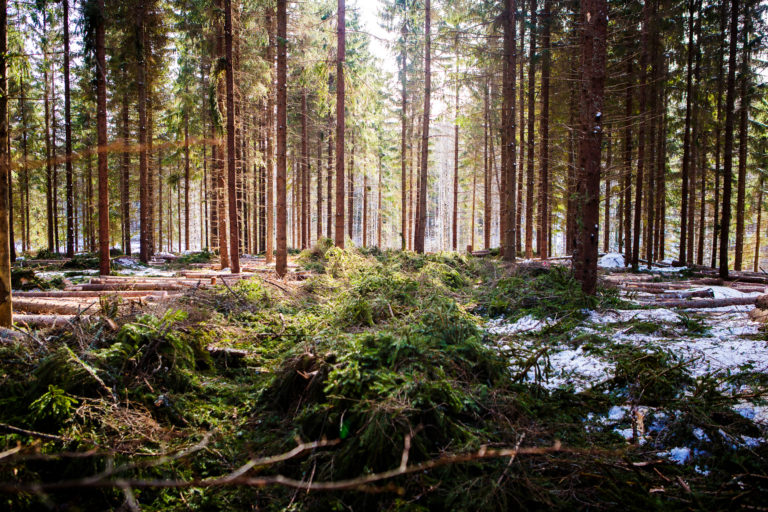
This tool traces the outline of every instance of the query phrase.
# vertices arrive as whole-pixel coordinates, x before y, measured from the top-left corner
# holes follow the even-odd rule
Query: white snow
[[[626,267],[625,262],[624,255],[620,253],[607,253],[598,260],[598,266],[601,268],[611,269],[616,268],[622,268]]]
[[[537,319],[531,315],[527,315],[512,323],[506,323],[504,317],[490,320],[487,325],[488,332],[492,334],[503,335],[511,335],[523,333],[535,333],[554,323],[554,319]]]
[[[543,374],[543,379],[540,383],[545,389],[555,389],[570,386],[577,392],[583,391],[612,377],[615,369],[615,364],[603,360],[596,356],[584,352],[582,348],[572,349],[560,347],[553,347],[553,351],[546,358],[547,363],[541,370]],[[536,369],[530,369],[526,377],[528,381],[536,381]]]

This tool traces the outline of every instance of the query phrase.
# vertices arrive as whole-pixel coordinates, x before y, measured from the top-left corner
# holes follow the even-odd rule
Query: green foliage
[[[196,252],[192,252],[182,255],[174,261],[175,264],[186,265],[196,263],[207,263],[211,261],[214,255],[206,249],[201,250],[203,251]]]
[[[63,278],[57,276],[47,280],[40,277],[33,269],[27,268],[12,268],[11,275],[11,279],[12,289],[25,291],[37,289],[42,290],[63,289],[66,285]]]
[[[685,369],[685,361],[680,361],[671,353],[658,348],[651,348],[644,350],[630,346],[615,347],[616,361],[614,384],[625,390],[627,396],[632,402],[654,406],[664,404],[678,397],[692,382]]]
[[[99,257],[97,253],[88,253],[86,254],[77,254],[70,260],[65,262],[61,267],[65,269],[99,269]]]
[[[54,251],[50,251],[44,248],[39,250],[35,255],[34,259],[47,260],[62,259],[63,255],[60,253]]]
[[[66,394],[64,390],[53,385],[49,385],[47,392],[42,395],[29,406],[31,416],[38,422],[42,423],[50,421],[59,425],[70,418],[74,411],[74,406],[79,402],[75,398]]]

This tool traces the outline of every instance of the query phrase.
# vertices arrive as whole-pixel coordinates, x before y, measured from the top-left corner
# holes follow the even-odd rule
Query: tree
[[[7,1],[3,0],[0,4],[0,141],[4,141],[0,145],[0,326],[9,329],[12,325],[11,260],[9,234],[9,225],[10,221],[9,210],[10,156],[8,152],[8,147],[5,143],[8,137],[8,103],[7,60],[8,49],[7,34]]]
[[[345,222],[345,150],[344,146],[345,140],[345,78],[344,67],[346,48],[346,31],[345,0],[338,0],[337,17],[337,43],[336,76],[337,85],[336,94],[336,202],[335,225],[335,245],[340,248],[344,248]]]
[[[581,78],[580,83],[579,152],[577,190],[577,200],[579,204],[580,217],[577,222],[578,230],[575,242],[573,260],[575,277],[582,283],[582,291],[593,296],[596,292],[597,276],[598,239],[600,184],[600,154],[601,150],[606,63],[607,29],[608,9],[606,0],[582,0],[581,5],[581,17],[582,25],[580,71]]]
[[[738,30],[739,0],[731,0],[731,13],[729,43],[729,57],[725,111],[726,115],[724,128],[725,134],[724,149],[722,218],[720,232],[719,276],[725,280],[729,274],[729,242],[731,215],[731,204],[733,169],[734,121],[735,114],[734,110],[735,98],[735,76],[737,64],[736,59]]]
[[[99,217],[99,249],[100,275],[109,275],[110,267],[109,197],[107,139],[106,73],[105,29],[104,0],[96,0],[95,21],[96,86],[97,100],[97,128],[98,162]]]
[[[235,117],[233,53],[232,6],[232,0],[225,0],[225,19],[226,77],[227,128],[227,157],[229,216],[230,267],[232,273],[240,273],[239,253],[240,249],[236,184],[237,178],[235,164]]]
[[[69,0],[62,0],[63,18],[64,46],[64,88],[65,110],[65,148],[66,196],[66,224],[67,230],[66,255],[70,258],[74,256],[75,246],[74,240],[75,234],[74,211],[74,202],[72,148],[71,113],[70,70],[70,44],[69,21]]]
[[[430,103],[431,99],[431,0],[426,0],[424,10],[425,17],[424,26],[425,35],[424,56],[424,100],[421,142],[421,162],[419,178],[419,193],[416,228],[414,243],[414,250],[418,253],[425,253],[425,243],[427,212],[427,195],[429,152]]]
[[[505,0],[504,9],[502,14],[504,55],[503,70],[504,74],[503,83],[502,136],[502,179],[500,217],[502,229],[501,236],[501,249],[503,257],[506,261],[514,261],[516,244],[515,237],[516,217],[517,209],[515,193],[517,187],[516,164],[516,146],[514,138],[515,114],[515,99],[516,87],[515,82],[516,56],[516,0]]]
[[[277,0],[277,110],[277,145],[276,206],[277,214],[276,237],[277,244],[276,251],[276,272],[280,277],[285,276],[287,269],[287,247],[286,224],[287,211],[286,196],[287,106],[286,76],[287,68],[287,0]]]

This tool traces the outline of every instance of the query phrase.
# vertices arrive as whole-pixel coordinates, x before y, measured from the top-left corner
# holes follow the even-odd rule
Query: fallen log
[[[93,284],[89,283],[79,285],[72,287],[72,290],[91,291],[181,291],[185,288],[180,285],[176,284],[160,283],[156,284],[152,283],[123,283]]]
[[[18,314],[13,314],[13,323],[27,326],[33,328],[39,328],[62,327],[66,326],[77,318],[77,315],[40,315]]]
[[[12,301],[14,310],[21,311],[31,314],[51,314],[74,315],[88,311],[89,315],[98,311],[97,301],[86,302],[74,301],[68,301],[60,299],[19,298]]]
[[[695,309],[705,309],[722,307],[746,305],[754,305],[756,301],[756,297],[736,297],[732,298],[715,299],[699,300],[683,300],[661,301],[650,302],[645,304],[659,307],[668,308]]]
[[[670,290],[666,290],[662,292],[662,296],[666,297],[679,299],[702,298],[714,298],[715,295],[713,289],[704,289],[700,290],[682,291]]]
[[[95,298],[103,296],[116,296],[124,298],[143,298],[147,297],[164,298],[168,295],[167,291],[127,291],[123,290],[111,291],[54,290],[50,291],[25,291],[13,292],[14,299],[18,297],[25,298]]]

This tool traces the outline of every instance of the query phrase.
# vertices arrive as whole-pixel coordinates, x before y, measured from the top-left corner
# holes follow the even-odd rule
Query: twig
[[[69,439],[60,436],[34,431],[28,430],[3,423],[0,423],[0,430],[4,430],[9,432],[26,435],[43,439],[64,442],[68,442]]]

